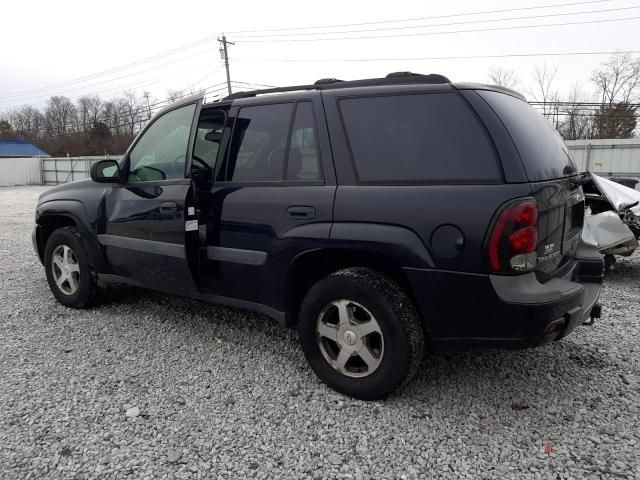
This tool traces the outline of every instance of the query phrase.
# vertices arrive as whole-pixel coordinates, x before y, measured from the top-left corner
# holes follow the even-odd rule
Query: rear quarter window
[[[359,182],[379,183],[392,182],[429,182],[495,183],[501,179],[501,172],[492,142],[472,110],[458,93],[437,93],[346,98],[338,101]]]
[[[559,134],[540,113],[524,101],[508,94],[492,91],[480,91],[476,92],[488,103],[500,118],[511,137],[522,160],[529,181],[541,181],[560,178],[576,174],[577,169],[564,142]]]

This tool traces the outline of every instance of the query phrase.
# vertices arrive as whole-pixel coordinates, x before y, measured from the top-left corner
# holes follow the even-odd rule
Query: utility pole
[[[228,93],[230,95],[232,94],[230,76],[229,69],[229,65],[227,45],[234,45],[234,43],[227,41],[226,37],[223,33],[222,38],[218,38],[218,40],[222,45],[219,50],[221,57],[225,63],[227,83]]]

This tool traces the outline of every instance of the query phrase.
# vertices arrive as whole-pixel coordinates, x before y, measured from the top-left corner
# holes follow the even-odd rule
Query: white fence
[[[41,160],[42,184],[47,185],[56,185],[73,181],[90,178],[90,171],[92,164],[98,161],[109,157],[98,156],[100,157],[43,157]]]
[[[119,159],[119,156],[100,156],[90,157],[50,157],[0,158],[0,186],[31,185],[56,185],[73,181],[90,178],[90,169],[93,163],[103,159]]]
[[[42,184],[42,179],[40,158],[6,158],[0,157],[0,186],[29,185],[38,185]]]
[[[51,157],[35,158],[0,158],[0,186],[25,185],[55,185],[81,179],[89,178],[91,165],[95,162],[109,157],[101,156],[97,157],[69,157],[55,158]],[[606,176],[613,176],[635,178],[640,180],[640,138],[627,139],[577,140],[566,142],[581,172],[588,170]],[[119,156],[112,156],[114,160]]]
[[[575,140],[566,142],[580,171],[591,171],[603,176],[626,177],[640,179],[640,138],[629,139]]]

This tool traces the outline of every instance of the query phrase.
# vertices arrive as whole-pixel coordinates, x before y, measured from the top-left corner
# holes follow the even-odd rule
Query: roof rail
[[[222,100],[230,100],[255,97],[255,96],[265,94],[290,92],[308,90],[319,90],[341,88],[346,88],[389,85],[400,84],[438,84],[451,83],[448,78],[439,74],[430,74],[426,75],[409,72],[393,72],[382,78],[376,78],[346,81],[333,78],[323,78],[310,85],[302,85],[254,90],[250,91],[233,93]]]
[[[343,80],[341,80],[334,78],[322,78],[313,83],[315,84],[313,85],[319,85],[332,83],[343,82]]]
[[[297,85],[299,86],[279,87],[247,91],[234,93],[228,96],[223,98],[223,100],[230,100],[237,99],[254,97],[258,95],[272,93],[276,93],[298,91],[315,89],[317,87],[314,85]]]

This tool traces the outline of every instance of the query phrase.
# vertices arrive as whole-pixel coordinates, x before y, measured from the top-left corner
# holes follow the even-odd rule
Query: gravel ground
[[[83,312],[62,307],[50,294],[42,268],[32,250],[30,237],[35,204],[42,187],[0,188],[0,478],[317,478],[468,478],[525,479],[640,478],[640,328],[639,321],[640,255],[621,261],[607,278],[602,298],[604,318],[594,327],[581,327],[559,344],[522,352],[478,352],[429,359],[411,386],[385,401],[366,403],[338,395],[321,384],[307,367],[295,335],[262,316],[125,287],[109,287],[103,305]]]

